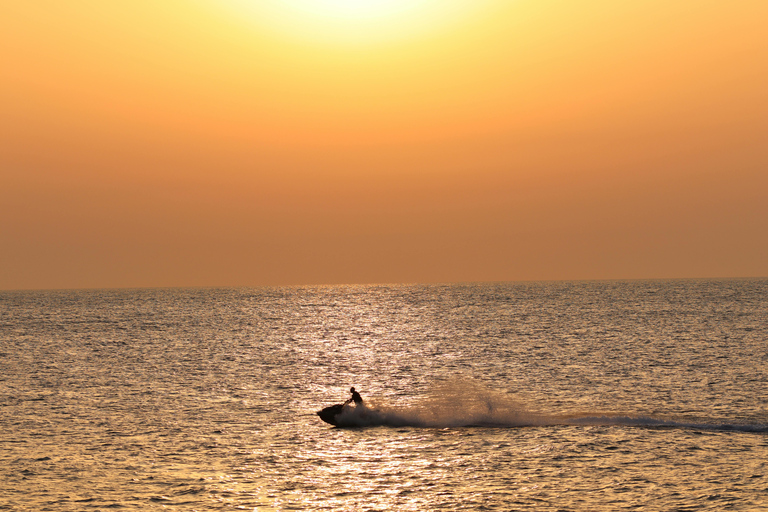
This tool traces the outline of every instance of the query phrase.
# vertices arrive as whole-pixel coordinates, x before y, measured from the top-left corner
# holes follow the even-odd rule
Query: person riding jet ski
[[[360,395],[355,389],[356,388],[352,387],[350,389],[350,393],[353,393],[352,394],[351,398],[346,401],[345,401],[343,405],[347,406],[350,402],[354,402],[356,406],[362,406],[363,400]]]

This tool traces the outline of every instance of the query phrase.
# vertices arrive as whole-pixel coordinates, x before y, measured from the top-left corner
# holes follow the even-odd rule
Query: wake
[[[470,427],[507,428],[558,426],[620,426],[650,428],[670,428],[718,431],[768,433],[768,425],[762,424],[680,421],[643,416],[586,413],[582,414],[550,414],[532,411],[508,396],[478,385],[463,383],[445,384],[425,399],[412,406],[392,406],[371,401],[368,406],[347,407],[336,417],[339,427],[366,427],[379,426],[402,427],[445,428]]]

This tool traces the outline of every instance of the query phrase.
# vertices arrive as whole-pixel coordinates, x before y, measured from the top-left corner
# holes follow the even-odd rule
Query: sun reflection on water
[[[8,441],[0,452],[0,508],[72,510],[116,508],[194,510],[433,510],[480,509],[505,510],[726,509],[761,510],[766,508],[766,436],[764,342],[766,335],[765,283],[667,284],[671,308],[687,293],[692,311],[679,319],[657,305],[658,295],[638,313],[646,284],[636,283],[575,285],[321,288],[239,291],[123,292],[34,294],[17,305],[6,297],[7,309],[23,320],[4,351],[6,395],[0,396],[1,422]],[[336,428],[321,422],[313,411],[347,398],[349,385],[357,386],[369,408],[366,427]],[[575,335],[606,324],[611,335]],[[30,307],[39,296],[57,307]],[[721,339],[713,339],[711,325],[720,325]],[[146,309],[147,295],[162,306]],[[728,300],[733,289],[747,299]],[[134,306],[118,310],[121,299]]]

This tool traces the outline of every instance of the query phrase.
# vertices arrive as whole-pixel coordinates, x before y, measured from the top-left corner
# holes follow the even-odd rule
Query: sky
[[[0,0],[0,289],[312,285],[317,284],[750,277],[768,277],[768,1],[704,2],[700,0],[281,0],[40,0],[25,2]]]

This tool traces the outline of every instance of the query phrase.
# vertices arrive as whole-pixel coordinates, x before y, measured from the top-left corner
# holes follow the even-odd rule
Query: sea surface
[[[0,292],[0,510],[196,510],[534,510],[538,511],[655,510],[768,510],[768,279],[627,281],[212,289],[158,289]],[[341,429],[322,422],[314,412],[349,398],[349,386],[355,386],[365,401],[362,408],[345,410]]]

